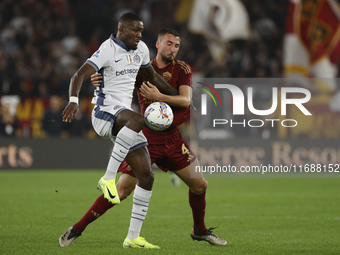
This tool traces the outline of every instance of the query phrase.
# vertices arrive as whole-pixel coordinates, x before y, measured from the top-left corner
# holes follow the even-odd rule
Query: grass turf
[[[207,227],[220,226],[214,232],[227,240],[229,245],[221,247],[212,246],[205,242],[192,241],[189,235],[192,225],[191,211],[188,202],[188,188],[182,183],[180,187],[171,186],[169,175],[161,172],[155,172],[154,190],[148,214],[143,226],[141,235],[151,242],[160,246],[161,250],[148,251],[149,254],[309,254],[340,254],[340,195],[339,191],[340,179],[208,179],[206,221]],[[145,254],[145,250],[123,249],[122,243],[127,234],[132,204],[132,196],[88,226],[80,238],[70,247],[62,248],[58,246],[58,238],[68,227],[77,222],[100,194],[95,188],[97,182],[103,173],[102,171],[1,171],[0,176],[0,254]]]

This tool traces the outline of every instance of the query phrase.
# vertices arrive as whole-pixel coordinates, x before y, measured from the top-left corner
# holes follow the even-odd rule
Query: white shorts
[[[108,106],[96,105],[92,112],[92,124],[94,129],[99,136],[105,137],[109,137],[114,144],[116,137],[112,135],[112,129],[115,122],[117,116],[122,110],[129,109],[123,106],[115,105],[117,106]],[[148,145],[147,140],[141,130],[137,135],[129,151],[132,151],[138,148]]]

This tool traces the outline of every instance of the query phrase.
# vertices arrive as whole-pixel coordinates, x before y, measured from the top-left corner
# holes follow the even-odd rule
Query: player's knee
[[[117,191],[120,199],[121,201],[125,199],[131,194],[134,189],[134,186],[131,187],[127,186],[128,187],[118,188],[117,186]]]
[[[130,177],[128,178],[124,176],[128,174],[124,174],[123,173],[122,178],[120,178],[116,186],[119,197],[121,201],[127,198],[133,191],[135,187],[135,183],[133,181],[129,180]]]
[[[142,188],[148,190],[152,190],[152,188],[154,180],[154,176],[151,170],[149,173],[147,173],[139,174],[137,177],[138,180],[137,185]]]
[[[137,132],[141,131],[143,129],[144,125],[144,119],[142,115],[137,114],[130,120],[129,121],[128,125],[127,123],[127,127],[128,127]]]
[[[149,171],[144,174],[143,175],[143,181],[142,179],[143,183],[145,183],[148,187],[152,187],[154,180],[154,175],[152,171],[151,170]]]
[[[203,180],[198,183],[198,184],[193,186],[191,189],[191,191],[195,194],[201,194],[205,192],[208,186],[208,182],[204,179]]]
[[[154,181],[154,175],[152,171],[150,171],[147,177],[149,183],[152,185]]]
[[[121,201],[127,198],[131,193],[131,192],[127,190],[122,190],[124,191],[118,192],[120,200]]]

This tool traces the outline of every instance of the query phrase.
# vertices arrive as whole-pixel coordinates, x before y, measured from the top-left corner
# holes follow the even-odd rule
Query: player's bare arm
[[[92,84],[96,87],[99,87],[102,82],[102,75],[99,73],[95,73],[91,75],[91,80]]]
[[[71,96],[78,97],[79,95],[80,90],[84,81],[90,77],[95,71],[95,69],[90,65],[86,63],[72,76],[70,83],[69,92],[69,94],[70,98]],[[62,114],[63,120],[65,122],[72,122],[74,119],[79,110],[79,107],[77,103],[69,102],[67,106],[65,108]]]
[[[138,71],[144,76],[144,78],[148,80],[152,83],[154,87],[158,88],[163,93],[167,95],[177,95],[179,94],[177,90],[168,84],[159,74],[155,72],[153,68],[151,66],[146,68],[142,68]],[[99,73],[95,73],[91,75],[91,80],[92,84],[96,87],[100,86],[100,85],[102,81],[102,75]]]
[[[170,96],[162,93],[158,90],[156,86],[149,82],[143,82],[142,86],[141,84],[140,92],[142,96],[147,98],[151,100],[160,101],[164,102],[170,105],[170,106],[186,108],[190,106],[192,92],[192,88],[190,86],[186,85],[179,86],[179,95]]]
[[[167,95],[178,95],[178,91],[174,88],[167,82],[157,73],[155,71],[151,65],[149,67],[145,68],[141,68],[139,71],[147,81],[148,81],[155,85],[159,90],[161,92]]]

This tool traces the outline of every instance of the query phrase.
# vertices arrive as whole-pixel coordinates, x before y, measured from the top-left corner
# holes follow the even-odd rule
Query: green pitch
[[[340,254],[340,179],[208,179],[206,221],[207,227],[220,226],[214,232],[228,241],[228,246],[214,247],[205,242],[192,241],[189,234],[192,228],[191,210],[188,204],[188,188],[182,183],[180,187],[171,186],[169,175],[162,172],[155,172],[155,183],[149,211],[143,227],[141,235],[151,242],[160,246],[161,250],[148,251],[149,254],[283,254]],[[132,204],[132,196],[115,207],[89,226],[82,235],[71,247],[62,248],[58,246],[58,238],[66,229],[79,220],[101,192],[96,190],[96,184],[104,171],[9,171],[0,173],[0,254],[143,254],[147,251],[139,250],[123,249],[122,244],[128,229]]]

